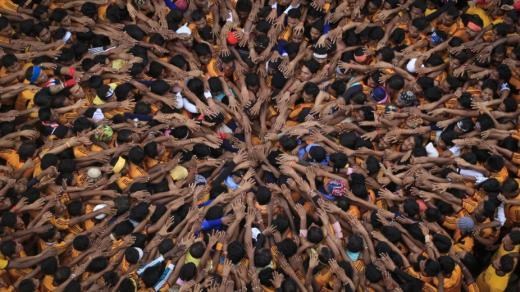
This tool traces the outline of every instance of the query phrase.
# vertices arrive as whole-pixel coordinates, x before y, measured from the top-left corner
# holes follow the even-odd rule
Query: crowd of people
[[[520,150],[520,108],[520,1],[516,0],[127,0],[0,0],[0,291],[213,291],[415,291],[518,291],[520,287]]]

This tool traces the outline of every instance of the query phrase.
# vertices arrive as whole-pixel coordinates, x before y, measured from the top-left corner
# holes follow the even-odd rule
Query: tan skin
[[[257,50],[252,42],[259,16],[255,2],[251,13],[236,10],[232,1],[191,0],[185,19],[196,9],[203,11],[204,17],[193,23],[198,30],[207,26],[207,14],[211,12],[217,20],[210,29],[216,35],[236,31],[241,45],[255,52],[255,63],[251,68],[242,60],[235,47],[225,44],[225,36],[209,42],[211,54],[196,57],[192,49],[193,36],[179,39],[167,32],[165,4],[149,0],[142,10],[131,1],[115,1],[121,8],[136,9],[135,16],[118,24],[79,17],[82,2],[65,4],[69,14],[60,25],[73,32],[72,45],[77,39],[76,30],[87,28],[107,36],[116,48],[109,58],[126,60],[129,64],[119,72],[111,70],[111,62],[96,65],[96,70],[82,73],[81,62],[94,55],[84,54],[74,61],[80,82],[60,108],[51,109],[52,121],[75,111],[79,114],[93,105],[89,102],[96,89],[89,85],[90,76],[100,76],[103,83],[128,81],[135,86],[125,101],[112,100],[98,107],[106,117],[79,134],[69,130],[64,139],[55,139],[37,131],[25,132],[23,126],[39,121],[24,110],[2,109],[2,120],[13,122],[14,131],[2,136],[1,150],[18,150],[22,143],[35,140],[39,146],[33,158],[20,169],[0,168],[3,176],[14,181],[2,182],[0,194],[5,207],[18,212],[15,227],[9,236],[17,239],[16,251],[33,241],[59,218],[65,218],[80,227],[93,222],[95,227],[87,231],[92,247],[67,264],[77,274],[82,290],[117,289],[128,275],[120,270],[126,247],[132,244],[126,235],[110,239],[135,210],[120,214],[109,208],[107,217],[100,221],[91,218],[99,213],[82,211],[80,216],[69,214],[69,200],[81,200],[84,205],[104,203],[111,207],[123,207],[119,199],[128,198],[129,209],[144,201],[151,203],[142,221],[127,226],[130,232],[146,233],[142,258],[129,273],[159,257],[163,239],[172,239],[174,248],[162,254],[175,268],[167,281],[171,288],[187,291],[233,291],[250,286],[255,291],[283,287],[285,279],[291,278],[302,291],[317,291],[316,274],[302,263],[316,260],[310,249],[322,253],[328,248],[337,262],[320,263],[320,271],[331,270],[333,284],[323,286],[339,292],[345,284],[363,289],[400,291],[393,274],[397,269],[404,273],[420,253],[435,261],[439,255],[429,236],[425,243],[415,239],[405,227],[410,222],[420,222],[422,235],[441,233],[449,237],[454,233],[441,223],[426,222],[423,214],[408,219],[401,204],[405,198],[421,199],[432,210],[441,200],[462,213],[462,199],[449,192],[453,189],[460,190],[466,198],[478,193],[486,200],[490,197],[472,178],[457,173],[458,168],[473,169],[490,176],[484,166],[470,163],[445,151],[447,144],[434,138],[432,124],[448,125],[465,117],[474,118],[483,112],[493,116],[494,130],[484,133],[477,127],[468,134],[455,129],[456,143],[464,156],[476,147],[505,157],[508,176],[517,178],[517,167],[512,159],[515,153],[502,144],[502,140],[516,134],[514,123],[520,112],[505,113],[504,100],[511,93],[484,88],[474,96],[474,109],[448,108],[448,100],[459,97],[444,79],[433,81],[443,93],[440,101],[409,108],[395,100],[402,91],[411,89],[420,100],[423,94],[416,81],[421,76],[435,77],[444,71],[450,76],[467,69],[469,77],[459,91],[464,92],[471,87],[481,88],[480,80],[499,78],[493,64],[506,63],[516,72],[511,51],[519,42],[513,38],[500,39],[493,36],[487,44],[482,33],[466,32],[470,42],[463,44],[493,62],[489,69],[476,66],[474,57],[462,64],[453,58],[446,60],[452,48],[445,44],[434,46],[426,40],[412,43],[404,52],[396,52],[392,65],[370,58],[362,65],[340,59],[348,46],[343,42],[343,32],[349,29],[380,25],[386,34],[382,41],[363,41],[360,47],[390,46],[390,34],[399,21],[408,24],[405,36],[416,40],[423,34],[407,22],[424,15],[424,11],[412,6],[412,1],[401,1],[394,10],[386,3],[379,8],[366,1],[332,2],[322,16],[311,16],[312,9],[324,9],[325,1],[270,1],[269,5],[300,5],[301,19],[281,17],[272,9],[267,19],[275,29],[269,30],[270,45]],[[128,23],[140,25],[147,36],[158,31],[167,41],[163,48],[150,44],[147,38],[135,43],[148,48],[147,57],[168,68],[161,77],[174,89],[163,96],[151,94],[147,69],[132,79],[128,71],[136,63],[143,62],[128,51],[135,45],[121,29]],[[6,69],[1,99],[14,102],[25,87],[17,79],[23,65],[37,57],[39,51],[23,52],[28,43],[53,55],[60,44],[49,37],[57,27],[42,30],[38,41],[12,38],[11,45],[20,61]],[[151,141],[157,142],[158,164],[129,183],[132,187],[121,190],[113,185],[130,173],[129,163],[117,175],[110,160],[120,156],[127,157],[132,146],[142,147]],[[185,81],[192,75],[202,79],[206,91],[208,78],[202,73],[212,57],[229,53],[236,57],[233,62],[220,63],[222,90],[230,101],[201,100],[186,88]],[[384,274],[381,283],[372,284],[356,268],[351,280],[340,266],[342,260],[349,260],[345,253],[346,236],[359,234],[366,245],[361,259],[364,264],[372,263]],[[313,47],[306,43],[302,27],[321,19],[332,19],[340,28],[326,35],[312,27],[309,32],[311,39],[326,44],[335,42],[338,48],[325,59],[316,59],[322,67],[314,74],[302,63],[312,58]],[[88,167],[95,166],[102,170],[102,179],[79,186],[77,177],[63,184],[59,178],[64,175],[60,160],[76,145],[89,151],[85,157],[74,157],[76,174],[85,174]],[[317,164],[297,156],[298,143],[323,145],[329,157],[334,151],[347,154],[347,165],[336,173],[330,165]],[[386,254],[376,254],[375,247],[378,242],[387,240],[369,216],[372,211],[379,211],[379,220],[398,229],[402,236],[401,242],[387,245],[403,259],[404,267],[398,267]],[[106,124],[116,130],[130,128],[134,134],[130,142],[93,151],[94,127]],[[185,260],[186,249],[196,241],[204,241],[204,253],[194,281],[174,288]],[[273,263],[277,266],[272,283],[262,287],[254,261],[256,248],[272,250]],[[446,65],[423,68],[419,74],[406,72],[407,58],[431,47],[425,54],[440,53]],[[9,263],[11,269],[32,268],[28,278],[42,279],[37,263],[53,253],[36,247],[37,257],[17,258]],[[200,229],[203,221],[215,205],[223,208],[219,217],[229,232],[222,236]],[[114,121],[110,115],[115,109],[130,115],[141,102],[152,108],[147,117],[158,121]],[[365,177],[365,188],[386,190],[374,200],[357,198],[352,192],[353,172]],[[345,81],[347,91],[360,80],[367,100],[357,103],[328,86],[337,80]],[[349,200],[350,206],[345,212],[336,200],[326,200],[320,192],[332,187],[331,180],[344,180],[347,190],[335,190]],[[27,190],[27,184],[33,176],[42,201],[34,205],[10,200],[13,186],[16,199]],[[198,108],[197,114],[187,114],[180,110],[170,113],[163,104],[172,104],[178,91]],[[83,273],[97,251],[97,247],[114,261],[100,273]],[[378,82],[386,88],[396,112],[385,111],[386,104],[376,105],[369,95]],[[290,42],[299,45],[298,51],[286,56],[277,51],[277,40],[287,27],[293,30]],[[23,177],[24,168],[37,168],[46,153],[59,154],[58,162],[48,171]],[[59,262],[70,253],[74,225],[55,233],[52,241],[65,243]],[[288,79],[278,95],[270,84],[273,67],[266,64],[278,60],[283,62],[277,69]],[[302,116],[303,122],[287,118],[301,98],[314,106],[312,115]],[[227,248],[234,240],[242,246],[248,265],[230,264],[229,257],[234,251]],[[325,236],[321,242],[312,245],[299,231],[317,226]],[[382,163],[380,172],[369,178],[365,168],[368,155],[374,155]],[[295,243],[297,255],[286,258],[279,251],[281,241],[289,238]],[[186,155],[197,144],[209,145],[211,156],[190,158]],[[395,71],[405,78],[404,90],[390,90],[388,79]],[[419,153],[430,141],[441,157],[413,156],[412,151]],[[109,270],[117,273],[120,281],[108,289],[101,274]],[[258,188],[267,185],[271,191],[269,202],[259,207]],[[474,213],[478,228],[490,227],[483,225],[484,203],[479,201]],[[260,76],[260,86],[246,86],[244,74],[254,72]],[[178,69],[168,61],[175,54],[181,54],[189,65]],[[316,97],[303,93],[303,87],[312,80],[320,90]],[[355,79],[335,76],[336,64],[348,68]],[[497,238],[484,238],[476,233],[473,238],[492,250]],[[190,128],[186,138],[174,138],[171,134],[179,125]],[[255,247],[253,225],[266,237],[263,246]],[[448,27],[460,20],[443,14],[435,20]],[[182,165],[188,172],[185,178],[172,177],[170,170]],[[206,118],[222,112],[224,121],[215,126]],[[35,90],[54,76],[43,73],[36,82]],[[384,72],[382,80],[367,79],[376,68]],[[293,137],[294,149],[286,151],[284,134]],[[370,106],[376,119],[368,121],[362,106]],[[504,249],[511,251],[514,247],[507,234],[502,240]],[[419,117],[423,120],[416,128],[410,128],[408,119]],[[230,176],[239,188],[231,191],[224,182]],[[501,44],[507,47],[506,54],[492,53],[493,48]],[[14,28],[9,25],[0,34],[9,38]],[[78,122],[73,118],[62,124],[72,129]],[[212,283],[213,274],[222,276],[222,284]],[[233,15],[233,23],[222,24],[229,12]],[[218,251],[213,247],[217,241],[224,247]],[[402,218],[394,216],[392,209],[400,211]],[[475,281],[464,274],[464,283]],[[279,149],[283,150],[283,156],[273,154]],[[415,141],[416,134],[422,137],[421,143]],[[494,18],[497,14],[489,9],[489,15]],[[80,97],[86,104],[75,104]],[[135,191],[142,183],[146,189]],[[228,151],[231,144],[238,152]],[[444,290],[441,276],[439,291]],[[62,94],[60,87],[52,95]],[[168,211],[156,215],[163,207]]]

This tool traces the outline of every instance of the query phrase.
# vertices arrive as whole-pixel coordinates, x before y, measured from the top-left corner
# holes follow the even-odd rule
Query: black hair
[[[413,217],[417,216],[419,213],[420,212],[418,203],[413,199],[412,198],[408,198],[404,201],[403,208],[405,212],[408,216]]]
[[[449,249],[450,251],[452,244],[452,240],[451,242],[450,238],[438,233],[435,233],[432,238],[432,240],[435,246],[439,251],[439,252],[444,254],[449,252]]]
[[[242,12],[250,12],[252,9],[253,4],[252,4],[251,0],[238,0],[236,3],[236,10]]]
[[[199,78],[192,78],[187,82],[187,86],[189,89],[191,91],[200,98],[203,96],[204,92],[204,85],[201,79]]]
[[[279,142],[282,147],[285,151],[291,151],[297,147],[298,145],[297,138],[292,136],[283,135],[279,140]]]
[[[352,235],[348,237],[347,250],[351,252],[361,252],[364,246],[364,243],[363,238],[358,235],[354,234],[352,234]]]
[[[347,211],[350,207],[350,200],[348,198],[344,197],[338,197],[336,201],[337,206],[344,211]]]
[[[41,270],[44,275],[52,275],[56,273],[58,266],[58,261],[56,257],[48,257],[41,262],[40,265]]]
[[[425,273],[428,277],[432,277],[437,276],[440,271],[441,267],[439,263],[439,262],[436,261],[431,259],[427,259],[425,263],[424,271]]]
[[[164,71],[165,67],[161,64],[155,61],[152,61],[149,66],[149,68],[148,75],[149,75],[154,78],[159,78],[163,71]]]
[[[125,251],[124,256],[126,261],[131,264],[136,264],[139,260],[139,253],[136,248],[132,247],[128,247]]]
[[[397,27],[399,28],[395,28],[390,35],[390,40],[397,44],[401,44],[404,41],[405,37],[405,31],[401,28]]]
[[[310,72],[314,74],[317,73],[320,68],[320,64],[315,60],[313,59],[307,60],[309,61],[304,62],[303,66],[304,66],[308,68]]]
[[[161,34],[157,33],[154,33],[150,36],[149,41],[151,44],[155,44],[161,46],[163,46],[165,44],[165,40]]]
[[[302,16],[301,11],[299,8],[294,8],[290,10],[289,9],[288,16],[288,17],[298,19]]]
[[[289,226],[289,221],[287,217],[285,215],[279,214],[273,219],[272,224],[279,232],[283,234],[287,229]]]
[[[289,258],[295,254],[296,254],[298,247],[294,241],[291,239],[287,238],[281,241],[282,242],[277,243],[277,248],[279,252],[283,254],[286,258]]]
[[[507,194],[513,193],[517,191],[519,189],[519,185],[516,180],[510,177],[509,177],[502,183],[502,187],[501,189],[502,193]]]
[[[456,263],[455,262],[450,256],[443,255],[445,256],[440,256],[438,259],[438,261],[440,265],[441,270],[446,276],[451,275],[451,274],[455,268]]]
[[[255,196],[256,200],[259,205],[268,205],[271,199],[271,191],[267,188],[263,186],[259,186],[256,191],[255,194]]]
[[[23,142],[19,147],[17,152],[21,160],[25,160],[24,161],[30,158],[32,158],[37,148],[36,144],[32,142]]]
[[[495,127],[493,120],[488,114],[480,114],[477,118],[477,122],[479,123],[481,132],[491,129]]]
[[[12,240],[5,240],[0,243],[0,251],[4,256],[9,257],[13,256],[16,251],[16,242]]]
[[[231,261],[233,264],[237,264],[244,258],[245,254],[245,250],[243,244],[239,241],[236,240],[228,244],[227,249],[227,256]]]
[[[427,28],[428,24],[429,24],[428,21],[426,17],[419,17],[412,20],[411,24],[415,27],[420,31],[422,31]]]
[[[73,217],[82,215],[83,211],[83,204],[81,200],[73,200],[66,205],[68,214]]]
[[[59,172],[72,173],[76,168],[76,164],[74,160],[72,159],[63,159],[59,162],[58,166],[58,170]]]
[[[137,291],[137,287],[136,286],[135,281],[129,278],[126,278],[122,280],[120,285],[119,286],[119,292],[133,292]]]
[[[46,153],[41,159],[40,166],[42,170],[44,170],[52,166],[56,166],[58,163],[58,157],[56,154],[50,153]]]
[[[79,235],[75,237],[72,243],[74,249],[75,249],[79,251],[86,251],[90,246],[90,241],[88,236],[84,235]]]
[[[189,135],[189,131],[188,127],[184,126],[180,126],[175,128],[172,130],[172,136],[177,139],[181,139],[185,138]]]
[[[514,261],[513,257],[509,254],[505,254],[507,255],[503,255],[500,259],[500,271],[502,271],[504,273],[508,273],[514,270]]]
[[[424,92],[424,98],[430,102],[434,102],[439,100],[441,97],[442,96],[442,92],[440,88],[436,86],[434,86],[427,88]]]
[[[150,267],[143,271],[142,275],[141,273],[141,278],[145,285],[145,286],[149,288],[154,286],[159,280],[163,272],[165,267],[165,263],[163,261],[162,263],[154,265]],[[194,266],[195,265],[191,263],[191,265],[193,265]],[[181,272],[182,274],[182,270],[181,268]],[[181,275],[184,276],[184,274]]]
[[[312,160],[316,162],[320,162],[326,159],[327,154],[324,148],[320,146],[314,146],[310,148],[309,152],[309,156]]]
[[[59,267],[54,275],[54,277],[53,282],[58,285],[59,285],[66,281],[71,275],[71,270],[69,267],[63,266],[61,267]]]
[[[140,203],[135,206],[136,207],[131,208],[129,217],[130,219],[135,221],[140,222],[145,219],[149,211],[148,209],[149,205],[149,203],[145,202],[140,202]]]
[[[481,187],[484,191],[488,193],[492,193],[499,192],[500,190],[500,184],[498,180],[494,178],[489,178],[481,183],[479,187]]]
[[[377,41],[381,40],[384,36],[385,33],[383,29],[379,26],[375,26],[371,28],[370,29],[368,35],[369,39],[373,41]]]
[[[281,72],[277,71],[272,76],[271,86],[275,89],[281,90],[285,85],[287,81],[287,79]]]
[[[264,285],[262,286],[271,287],[272,285],[273,273],[273,269],[268,267],[268,268],[263,269],[258,273],[258,277],[260,281],[260,284]]]
[[[21,292],[31,292],[36,291],[36,286],[33,281],[32,279],[23,279],[18,286],[18,290]]]
[[[133,231],[134,227],[132,223],[128,220],[126,220],[117,224],[114,228],[112,232],[116,237],[121,237],[129,234]]]
[[[18,58],[13,54],[12,53],[8,53],[2,57],[1,62],[2,66],[7,67],[8,67],[12,66],[18,62]]]
[[[167,93],[170,89],[170,85],[163,80],[159,79],[158,80],[154,80],[151,85],[150,88],[152,92],[159,95],[163,95]]]
[[[518,102],[511,96],[506,97],[503,102],[504,104],[505,112],[510,112],[508,113],[516,112],[518,108]]]
[[[89,119],[85,117],[81,116],[80,115],[73,123],[73,131],[76,133],[83,132],[81,131],[89,130],[94,128],[94,123]]]
[[[189,253],[195,258],[201,258],[205,250],[205,247],[203,243],[199,241],[194,243],[189,247]]]
[[[396,243],[401,240],[402,236],[401,232],[395,227],[387,225],[385,227],[384,225],[381,229],[382,234],[391,242],[394,243]]]
[[[357,183],[351,185],[351,190],[354,195],[359,198],[364,199],[368,198],[369,194],[364,184]]]
[[[387,82],[389,87],[394,90],[400,90],[404,87],[405,83],[404,79],[401,75],[397,74],[393,74],[388,80],[388,82]]]
[[[93,259],[92,260],[87,267],[87,269],[86,270],[93,273],[98,273],[105,269],[108,265],[109,262],[107,257],[101,256],[100,256]]]
[[[112,22],[112,23],[116,23],[122,21],[124,17],[122,9],[117,6],[119,5],[113,4],[109,4],[106,10],[106,18]]]
[[[248,87],[254,87],[259,86],[260,82],[259,76],[255,73],[246,73],[245,78],[245,82]]]
[[[313,97],[315,97],[319,94],[320,90],[318,86],[315,83],[311,82],[306,82],[303,88],[303,91],[307,94]]]
[[[372,283],[377,283],[383,279],[381,271],[374,265],[375,264],[370,263],[366,265],[365,270],[365,275],[368,281]]]
[[[489,170],[493,172],[497,172],[501,170],[504,166],[505,162],[503,157],[499,155],[491,155],[486,161],[486,165],[488,169]]]
[[[457,100],[460,105],[464,108],[467,109],[471,109],[472,100],[473,100],[472,96],[470,93],[466,92],[464,92]]]
[[[165,254],[172,249],[173,249],[174,245],[173,240],[170,238],[164,238],[160,243],[158,247],[159,253],[163,255]]]
[[[82,14],[90,18],[95,18],[96,14],[97,16],[97,12],[98,8],[97,5],[91,2],[85,2],[81,7],[81,9],[80,10]]]
[[[311,242],[316,244],[320,242],[324,239],[324,236],[322,231],[319,227],[313,226],[312,227],[308,229],[307,239]]]
[[[130,161],[135,164],[141,164],[145,157],[145,153],[143,149],[142,148],[138,146],[133,146],[135,147],[131,148],[127,156]]]
[[[446,145],[446,146],[450,147],[454,145],[452,141],[458,137],[458,135],[453,129],[449,129],[449,128],[441,132],[440,138]]]
[[[272,257],[270,250],[263,248],[261,249],[255,249],[254,256],[254,263],[255,267],[260,268],[261,268],[265,267],[271,263]]]
[[[216,205],[209,208],[205,216],[205,219],[208,220],[212,220],[220,218],[224,215],[224,211],[222,206],[218,205]]]
[[[187,263],[182,266],[179,274],[179,278],[184,281],[188,281],[194,278],[197,272],[197,268],[195,264],[190,262],[191,263]]]
[[[332,162],[334,170],[337,172],[339,172],[339,170],[343,168],[347,165],[348,161],[348,159],[347,155],[341,152],[335,152],[337,153],[332,153],[329,158],[330,162]]]
[[[204,43],[198,43],[193,46],[193,48],[194,52],[199,56],[211,55],[211,51],[210,46]]]
[[[211,153],[210,147],[205,144],[201,143],[198,143],[193,146],[193,148],[192,153],[198,157],[199,158],[204,158],[210,155]]]
[[[344,81],[340,80],[335,80],[330,86],[330,88],[334,90],[336,96],[338,96],[343,95],[346,90],[346,84]]]
[[[108,271],[103,274],[103,279],[105,283],[108,287],[113,287],[118,283],[119,279],[119,275],[117,272],[113,271]]]
[[[59,8],[55,8],[52,12],[50,16],[50,19],[57,22],[61,22],[67,15],[67,11],[65,9]]]

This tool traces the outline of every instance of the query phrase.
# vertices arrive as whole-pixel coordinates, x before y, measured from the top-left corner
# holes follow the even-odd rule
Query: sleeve
[[[182,109],[184,105],[183,98],[181,94],[177,92],[175,96],[177,105],[175,107],[178,109]]]
[[[175,4],[172,0],[164,0],[165,5],[172,10],[176,10],[177,8]]]
[[[220,173],[215,179],[212,184],[213,186],[218,185],[220,185],[232,172],[236,165],[233,161],[227,161],[222,169]]]
[[[7,268],[9,261],[4,259],[0,259],[0,270],[5,270]]]
[[[198,110],[195,105],[185,98],[183,98],[183,105],[184,109],[191,113],[198,113]]]
[[[222,221],[220,217],[219,219],[211,220],[203,220],[201,224],[201,229],[205,231],[212,229],[216,227],[218,228],[219,227],[222,225]]]
[[[287,56],[288,54],[285,49],[285,45],[288,43],[284,40],[279,40],[277,44],[276,49],[281,56]]]

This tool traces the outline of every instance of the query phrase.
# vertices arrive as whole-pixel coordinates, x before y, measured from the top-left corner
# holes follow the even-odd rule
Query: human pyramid
[[[491,292],[520,290],[520,109],[520,0],[12,0],[0,0],[0,292],[153,291],[229,292],[234,291],[316,292],[320,291]]]

